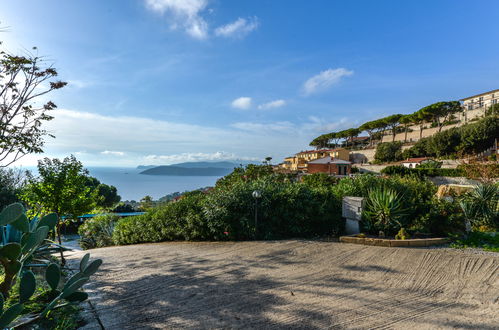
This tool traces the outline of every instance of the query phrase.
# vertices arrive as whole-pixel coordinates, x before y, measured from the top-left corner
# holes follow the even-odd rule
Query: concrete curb
[[[339,239],[340,242],[373,246],[396,247],[426,247],[430,246],[447,244],[450,240],[447,238],[438,238],[416,239],[397,240],[393,239],[372,238],[368,237],[345,236],[341,236]]]

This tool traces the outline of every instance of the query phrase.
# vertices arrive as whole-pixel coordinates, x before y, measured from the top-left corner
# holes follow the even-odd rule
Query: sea
[[[143,169],[120,167],[88,167],[91,176],[95,177],[104,184],[115,186],[122,200],[133,200],[138,201],[145,196],[149,195],[155,200],[171,193],[189,191],[205,187],[214,186],[216,182],[221,176],[169,176],[149,175],[139,174]]]

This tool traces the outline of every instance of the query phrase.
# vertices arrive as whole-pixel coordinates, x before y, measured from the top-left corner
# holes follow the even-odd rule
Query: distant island
[[[250,163],[248,161],[235,163],[235,162],[222,161],[220,162],[188,162],[170,165],[150,166],[141,165],[136,168],[141,169],[145,169],[139,173],[141,174],[148,175],[158,175],[181,176],[224,176],[232,172],[235,167],[239,167],[241,165],[246,165]]]

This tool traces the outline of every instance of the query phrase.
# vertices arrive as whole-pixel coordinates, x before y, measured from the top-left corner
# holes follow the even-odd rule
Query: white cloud
[[[353,75],[354,72],[343,68],[338,68],[336,69],[330,69],[323,71],[316,75],[308,79],[303,85],[302,90],[302,95],[306,96],[325,90],[334,84],[338,83],[343,77],[347,77]]]
[[[231,106],[234,108],[241,109],[245,110],[250,108],[252,103],[252,99],[249,97],[241,97],[232,101]]]
[[[215,29],[215,35],[218,36],[223,37],[242,38],[251,32],[257,29],[259,25],[258,17],[253,17],[247,19],[243,18],[239,18],[235,21],[231,23],[221,26]]]
[[[278,108],[286,105],[286,101],[282,99],[278,99],[280,100],[276,100],[266,103],[262,104],[258,106],[258,109],[265,110],[274,108]]]
[[[44,129],[55,135],[55,139],[46,138],[45,154],[28,155],[14,165],[36,165],[38,159],[45,157],[63,158],[73,153],[87,166],[136,166],[140,164],[162,164],[186,161],[235,159],[248,160],[262,159],[267,156],[271,156],[276,160],[308,147],[308,143],[317,136],[323,133],[338,129],[350,127],[347,119],[339,119],[333,122],[314,117],[305,118],[295,123],[290,121],[262,122],[237,122],[221,127],[216,127],[175,122],[153,118],[107,115],[63,109],[59,109],[54,112],[55,119],[44,125]]]
[[[208,35],[208,24],[201,15],[201,12],[207,7],[207,0],[145,0],[146,7],[151,10],[160,14],[167,14],[170,21],[170,27],[173,29],[182,28],[186,33],[195,38],[200,39],[205,39]]]
[[[239,156],[233,153],[222,152],[218,152],[208,153],[184,153],[168,155],[147,155],[144,159],[146,164],[172,164],[182,162],[212,161],[235,161],[239,160],[254,161],[261,160],[255,157],[251,157]]]
[[[125,154],[124,152],[118,151],[114,151],[104,150],[106,151],[102,151],[101,154],[105,155],[120,156],[124,156]]]

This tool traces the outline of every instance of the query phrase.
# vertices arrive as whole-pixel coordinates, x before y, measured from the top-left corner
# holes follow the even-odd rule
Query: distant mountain
[[[158,165],[140,165],[136,167],[138,168],[136,169],[143,170],[156,167]]]
[[[148,175],[158,175],[181,176],[223,176],[228,174],[232,172],[233,167],[229,168],[211,167],[184,167],[176,166],[170,165],[172,166],[159,166],[152,168],[147,169],[139,173],[141,174]]]
[[[223,161],[215,162],[208,162],[204,161],[206,162],[188,162],[169,165],[171,166],[189,168],[207,168],[211,167],[214,168],[218,168],[235,169],[233,168],[238,167],[241,165],[246,165],[250,163],[246,161],[238,162]]]

